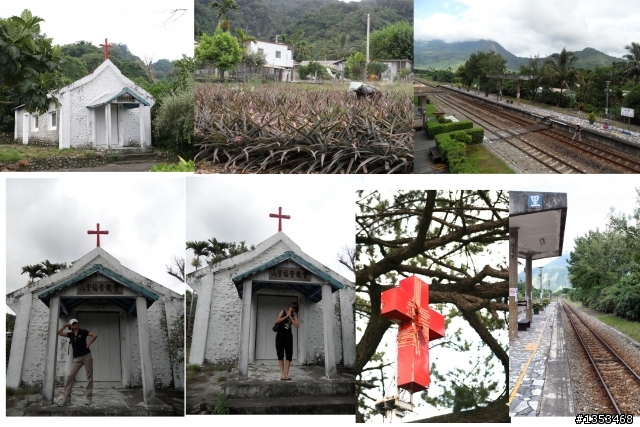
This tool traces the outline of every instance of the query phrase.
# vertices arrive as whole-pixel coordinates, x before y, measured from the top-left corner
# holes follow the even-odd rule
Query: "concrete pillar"
[[[139,115],[140,135],[140,147],[144,147],[146,143],[145,138],[145,116],[144,112],[146,111],[143,104],[138,104]]]
[[[356,357],[355,329],[354,314],[353,309],[355,301],[355,287],[345,285],[346,287],[339,291],[340,295],[340,314],[342,330],[342,339],[343,365],[346,367],[355,367]]]
[[[131,366],[132,353],[131,342],[133,318],[127,315],[125,311],[121,316],[121,357],[122,379],[122,385],[125,387],[131,387],[132,383],[131,376],[132,367]]]
[[[205,353],[208,331],[210,310],[211,310],[213,291],[215,280],[215,275],[206,275],[200,279],[201,281],[198,293],[196,312],[193,326],[192,343],[190,351],[189,362],[191,364],[204,365]]]
[[[97,136],[96,115],[96,109],[92,108],[90,113],[91,117],[91,125],[92,141],[92,145],[94,149],[97,145]]]
[[[298,350],[298,362],[301,366],[306,365],[307,361],[307,356],[309,347],[308,344],[308,323],[307,321],[312,302],[301,297],[299,303],[299,311]]]
[[[257,315],[257,294],[252,294],[251,303],[251,318],[255,318]],[[249,343],[256,343],[256,322],[250,322],[250,326]],[[249,345],[249,364],[255,363],[255,345]]]
[[[518,258],[518,228],[510,227],[509,230],[509,288],[510,292],[509,301],[509,339],[513,340],[517,338],[517,306],[516,297],[511,295],[514,291],[514,287],[517,295],[517,290],[518,280],[517,276]]]
[[[155,391],[150,342],[150,337],[147,310],[146,298],[143,296],[136,296],[136,303],[137,320],[141,366],[141,371],[143,390],[143,397],[146,405],[153,405],[157,404]]]
[[[11,350],[7,372],[7,379],[6,386],[16,388],[20,387],[21,377],[26,347],[33,296],[30,292],[20,297],[19,303],[19,309],[16,310],[17,314],[12,339]]]
[[[526,255],[526,261],[525,266],[526,270],[525,275],[525,299],[527,303],[526,310],[526,319],[532,321],[532,255]]]
[[[242,310],[241,319],[241,324],[239,348],[239,363],[238,367],[239,377],[245,379],[248,377],[248,369],[250,337],[251,306],[252,288],[252,280],[248,279],[243,282]]]
[[[333,323],[333,318],[332,295],[330,283],[325,282],[322,286],[323,322],[324,344],[324,348],[325,368],[326,376],[330,379],[337,377],[334,336]]]
[[[42,398],[42,406],[53,405],[54,397],[56,373],[56,360],[57,338],[60,301],[58,293],[50,297],[49,312],[49,318],[47,328],[47,339],[44,366],[44,372]]]
[[[518,78],[517,83],[517,105],[520,106],[520,81]]]
[[[106,103],[105,108],[105,116],[106,138],[106,146],[108,150],[110,148],[111,140],[111,105]]]

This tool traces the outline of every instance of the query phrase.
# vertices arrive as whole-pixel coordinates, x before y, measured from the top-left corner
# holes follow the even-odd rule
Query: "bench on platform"
[[[526,331],[530,326],[530,320],[524,319],[520,319],[522,320],[518,320],[518,331]]]
[[[442,156],[438,148],[439,147],[431,147],[429,151],[430,154],[429,154],[432,160],[437,163],[442,162]]]

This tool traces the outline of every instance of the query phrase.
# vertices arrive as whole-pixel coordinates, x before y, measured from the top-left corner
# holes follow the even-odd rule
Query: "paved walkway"
[[[510,400],[509,412],[511,416],[523,416],[536,417],[539,411],[539,404],[545,382],[545,373],[551,340],[553,320],[555,316],[557,303],[552,303],[538,315],[533,315],[531,326],[526,332],[520,330],[516,339],[510,342],[509,355],[510,359],[509,376]]]
[[[414,174],[434,174],[449,173],[445,163],[435,164],[429,155],[429,149],[436,146],[435,140],[429,139],[425,130],[422,130],[415,132],[414,141]]]

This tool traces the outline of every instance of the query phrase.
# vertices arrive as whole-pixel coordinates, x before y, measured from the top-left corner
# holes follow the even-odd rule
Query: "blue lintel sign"
[[[533,209],[541,209],[543,200],[542,195],[538,194],[529,194],[528,197],[528,208]]]

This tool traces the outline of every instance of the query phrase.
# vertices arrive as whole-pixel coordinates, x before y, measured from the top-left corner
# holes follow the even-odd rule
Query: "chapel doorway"
[[[110,147],[118,146],[120,145],[119,136],[119,115],[118,117],[119,111],[118,104],[111,104],[111,136]]]
[[[279,312],[286,309],[292,301],[297,301],[297,296],[289,296],[257,295],[257,302],[256,331],[255,356],[255,360],[277,360],[277,355],[275,345],[275,338],[276,334],[272,329]],[[293,338],[293,353],[292,357],[294,361],[298,359],[298,329],[292,326]]]
[[[93,360],[93,376],[94,382],[100,381],[105,382],[122,382],[121,365],[120,340],[120,315],[116,312],[77,312],[77,318],[79,322],[80,328],[88,330],[97,334],[98,338],[90,347]],[[76,381],[86,381],[86,372],[82,367],[76,376]]]

